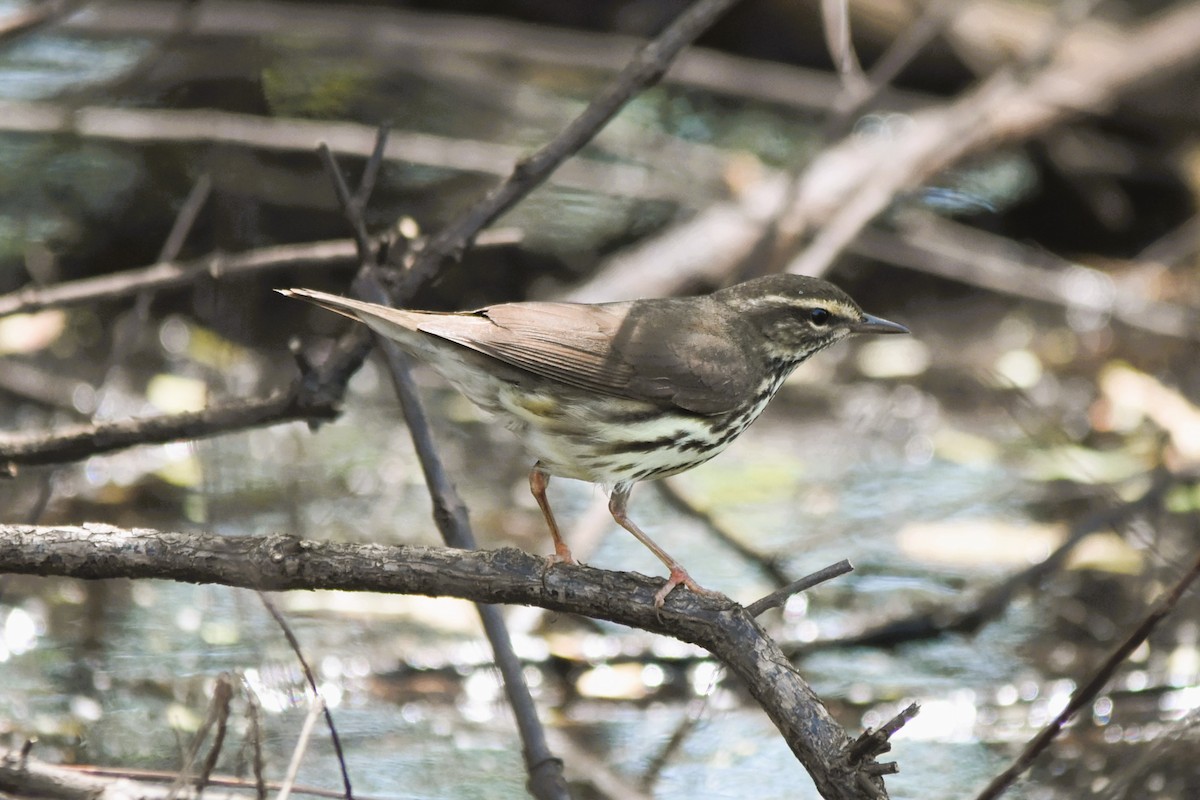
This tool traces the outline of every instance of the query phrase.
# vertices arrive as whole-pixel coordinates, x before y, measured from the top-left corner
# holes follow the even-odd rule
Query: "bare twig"
[[[755,618],[770,609],[784,604],[791,596],[807,590],[822,583],[853,571],[853,567],[848,560],[843,560],[794,581],[767,595],[746,607],[746,612]]]
[[[24,515],[24,519],[27,523],[34,524],[38,523],[49,504],[54,492],[54,471],[46,471],[37,482],[35,501],[30,508]],[[0,598],[3,593],[3,586],[0,582]]]
[[[192,781],[192,771],[201,748],[211,729],[216,725],[217,731],[205,765],[206,771],[210,772],[217,758],[224,739],[230,702],[232,698],[232,686],[227,675],[222,675],[217,680],[206,718],[194,735],[179,771],[168,793],[168,800],[174,800],[185,786],[193,785],[202,790],[207,777],[203,774]]]
[[[265,779],[265,774],[262,743],[261,709],[254,692],[249,689],[243,675],[243,685],[246,690],[249,724],[246,736],[252,751],[251,760],[251,769],[254,779],[255,797],[259,800],[267,800],[267,783]]]
[[[330,179],[344,216],[351,227],[360,264],[365,267],[374,263],[371,239],[367,231],[363,212],[369,199],[369,191],[364,191],[372,185],[384,152],[388,135],[388,127],[381,127],[377,133],[377,141],[364,176],[364,182],[370,174],[370,183],[361,185],[359,193],[351,191],[329,145],[323,142],[318,145],[317,152]]]
[[[261,601],[283,633],[288,644],[297,658],[310,689],[315,697],[320,697],[319,688],[312,670],[291,627],[286,619],[267,595],[260,591],[257,593]],[[328,705],[322,702],[320,706],[326,723],[335,752],[343,782],[345,800],[353,800],[353,792],[341,740]]]
[[[133,269],[41,287],[31,286],[0,296],[0,316],[18,313],[28,313],[51,307],[69,307],[122,298],[145,292],[190,286],[200,279],[208,277],[225,280],[248,278],[268,271],[304,267],[326,268],[336,266],[349,268],[357,265],[355,239],[339,239],[266,247],[231,254],[215,253],[185,262],[168,261]],[[509,246],[520,241],[521,231],[509,228],[482,232],[475,246]],[[372,238],[372,248],[382,243],[382,238]]]
[[[72,413],[91,412],[95,406],[83,398],[78,409],[75,400],[81,397],[77,390],[92,390],[91,384],[76,378],[66,376],[36,364],[6,356],[4,366],[0,373],[0,390],[37,403],[49,408],[65,410]]]
[[[1200,574],[1200,554],[1189,569],[1170,590],[1162,595],[1146,617],[1100,666],[1086,683],[1075,691],[1066,705],[1028,744],[1012,765],[991,781],[978,796],[976,800],[993,800],[1003,794],[1032,763],[1036,757],[1050,745],[1070,719],[1081,709],[1087,706],[1106,685],[1116,670],[1149,636],[1153,630],[1175,607],[1181,598]]]
[[[314,694],[311,698],[309,711],[304,720],[282,784],[276,796],[277,800],[288,800],[309,742],[314,725],[325,706],[323,699],[318,695]]]
[[[0,474],[14,474],[18,466],[66,463],[134,446],[208,437],[234,431],[295,420],[308,421],[333,419],[339,413],[336,399],[308,395],[297,385],[286,391],[251,400],[234,400],[212,406],[201,411],[74,426],[37,434],[0,436]]]
[[[365,165],[358,187],[351,199],[353,208],[357,209],[360,218],[369,201],[385,160],[387,140],[390,134],[390,126],[384,123],[378,130],[374,148]]]
[[[211,746],[196,781],[196,789],[201,792],[208,786],[220,755],[227,732],[231,701],[233,697],[232,681],[226,673],[218,677],[215,686],[209,716],[216,715],[216,728]]]
[[[876,730],[866,729],[847,749],[847,755],[851,764],[857,764],[865,758],[875,758],[892,749],[892,736],[920,713],[920,705],[911,702]],[[894,762],[889,764],[874,764],[875,768],[881,769],[876,774],[881,775],[896,771]]]
[[[861,773],[879,792],[884,787],[867,758],[855,768],[846,761],[850,739],[776,645],[741,607],[726,599],[675,592],[660,610],[653,604],[661,579],[582,566],[547,565],[545,559],[510,548],[492,551],[311,541],[278,535],[262,538],[118,528],[94,524],[81,527],[42,527],[0,524],[0,572],[86,578],[153,578],[249,587],[266,591],[331,589],[460,597],[477,603],[535,605],[555,611],[594,617],[688,641],[710,651],[738,676],[784,737],[792,751],[809,772],[822,796],[831,800],[876,798],[849,776]]]
[[[133,307],[127,312],[118,316],[112,328],[112,335],[107,367],[92,405],[93,410],[102,406],[108,382],[117,366],[134,350],[141,334],[148,327],[151,305],[155,296],[153,291],[146,289],[138,293]],[[199,215],[211,194],[212,180],[206,172],[194,182],[185,199],[161,248],[157,259],[158,263],[170,263],[178,257]]]
[[[833,111],[826,119],[821,130],[822,138],[827,142],[846,136],[865,110],[880,99],[889,82],[945,27],[958,5],[941,0],[934,0],[924,11],[889,47],[868,75],[863,75],[849,38],[849,5],[838,0],[823,0],[822,8],[830,50],[834,53],[840,48],[848,53],[841,58],[853,63],[839,66],[843,83]],[[798,216],[788,211],[795,208],[806,186],[807,168],[812,162],[812,156],[805,153],[803,163],[794,166],[795,173],[788,181],[785,194],[775,206],[775,213],[764,228],[746,261],[754,261],[754,255],[761,254],[766,266],[765,271],[774,272],[783,270],[794,255],[797,240],[802,232],[795,228]],[[836,31],[830,32],[830,25],[841,29],[842,42],[833,41]]]
[[[867,81],[852,42],[849,5],[847,0],[821,0],[821,11],[826,45],[843,85],[843,91],[849,94],[857,94],[865,90]]]
[[[213,183],[210,174],[204,173],[194,182],[179,211],[158,255],[158,262],[170,262],[176,259],[211,193]]]
[[[890,738],[897,732],[909,721],[917,716],[920,710],[918,703],[911,703],[878,729],[874,730],[869,729],[859,736],[849,747],[849,756],[851,763],[856,763],[867,757],[875,757],[891,750]]]
[[[911,63],[937,35],[941,33],[961,8],[961,4],[947,0],[930,0],[916,19],[902,31],[873,65],[865,77],[865,82],[851,86],[844,85],[835,105],[834,113],[829,116],[823,130],[824,138],[829,140],[845,134],[853,122],[864,109],[881,103],[891,83],[907,65]]]
[[[593,742],[583,737],[577,744],[569,733],[550,729],[548,733],[555,750],[564,754],[566,761],[570,764],[574,783],[588,783],[591,791],[585,795],[594,800],[654,800],[624,777],[622,766],[608,758],[594,746]]]
[[[723,667],[717,670],[709,687],[700,697],[694,698],[688,705],[686,712],[677,724],[675,729],[657,753],[652,756],[639,779],[639,786],[649,793],[658,781],[664,768],[669,764],[671,759],[681,750],[688,737],[696,730],[702,720],[719,683],[726,677],[727,672]]]

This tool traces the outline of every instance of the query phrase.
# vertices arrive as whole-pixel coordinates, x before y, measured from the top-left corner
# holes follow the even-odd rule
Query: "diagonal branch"
[[[1154,474],[1152,484],[1138,498],[1122,502],[1116,506],[1099,508],[1074,522],[1066,539],[1045,558],[983,590],[979,595],[966,602],[952,602],[925,609],[910,615],[881,623],[862,631],[838,639],[796,644],[784,644],[784,650],[792,657],[830,647],[891,647],[902,643],[933,639],[951,633],[972,635],[1010,608],[1014,598],[1020,593],[1038,584],[1061,569],[1080,542],[1095,533],[1124,525],[1135,516],[1161,504],[1164,497],[1185,476],[1163,471]]]
[[[661,78],[677,55],[735,4],[738,0],[699,0],[680,15],[657,37],[645,45],[586,109],[549,142],[529,156],[519,161],[506,179],[438,233],[411,260],[401,288],[421,285],[439,268],[444,259],[460,255],[480,231],[542,183],[566,160],[591,140],[635,95]]]
[[[1028,744],[1016,760],[982,790],[975,800],[994,800],[1004,793],[1029,767],[1039,754],[1045,750],[1071,718],[1092,702],[1109,681],[1118,668],[1146,640],[1157,625],[1174,610],[1179,601],[1200,575],[1200,554],[1188,570],[1169,591],[1161,595],[1150,612],[1137,627],[1109,656],[1096,670],[1088,681],[1074,692],[1066,705]]]

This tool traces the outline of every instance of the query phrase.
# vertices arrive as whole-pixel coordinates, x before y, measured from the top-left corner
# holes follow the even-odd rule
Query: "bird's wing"
[[[634,301],[595,305],[547,302],[503,304],[464,314],[423,314],[418,329],[454,342],[534,374],[598,393],[672,404],[700,414],[715,414],[733,410],[746,395],[756,390],[758,372],[731,341],[729,328],[736,320],[722,320],[706,314],[665,314],[667,301]]]

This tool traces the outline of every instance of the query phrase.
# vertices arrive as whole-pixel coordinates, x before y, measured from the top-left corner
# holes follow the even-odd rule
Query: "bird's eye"
[[[813,326],[822,327],[828,324],[831,318],[831,314],[828,310],[821,308],[814,308],[809,311],[809,318]]]

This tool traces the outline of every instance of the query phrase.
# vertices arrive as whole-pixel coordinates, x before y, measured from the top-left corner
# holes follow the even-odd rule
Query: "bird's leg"
[[[529,482],[531,491],[543,514],[553,540],[555,549],[555,555],[549,557],[552,563],[576,564],[576,562],[569,548],[561,536],[547,497],[546,491],[550,481],[550,475],[542,466],[540,461],[534,465],[529,475]]]
[[[655,608],[661,608],[668,594],[677,586],[682,584],[695,593],[710,596],[720,596],[720,593],[702,588],[693,580],[683,566],[669,555],[634,523],[628,516],[626,512],[627,501],[632,487],[628,484],[618,484],[610,494],[609,511],[616,522],[632,534],[669,568],[669,577],[666,583],[655,595]]]

